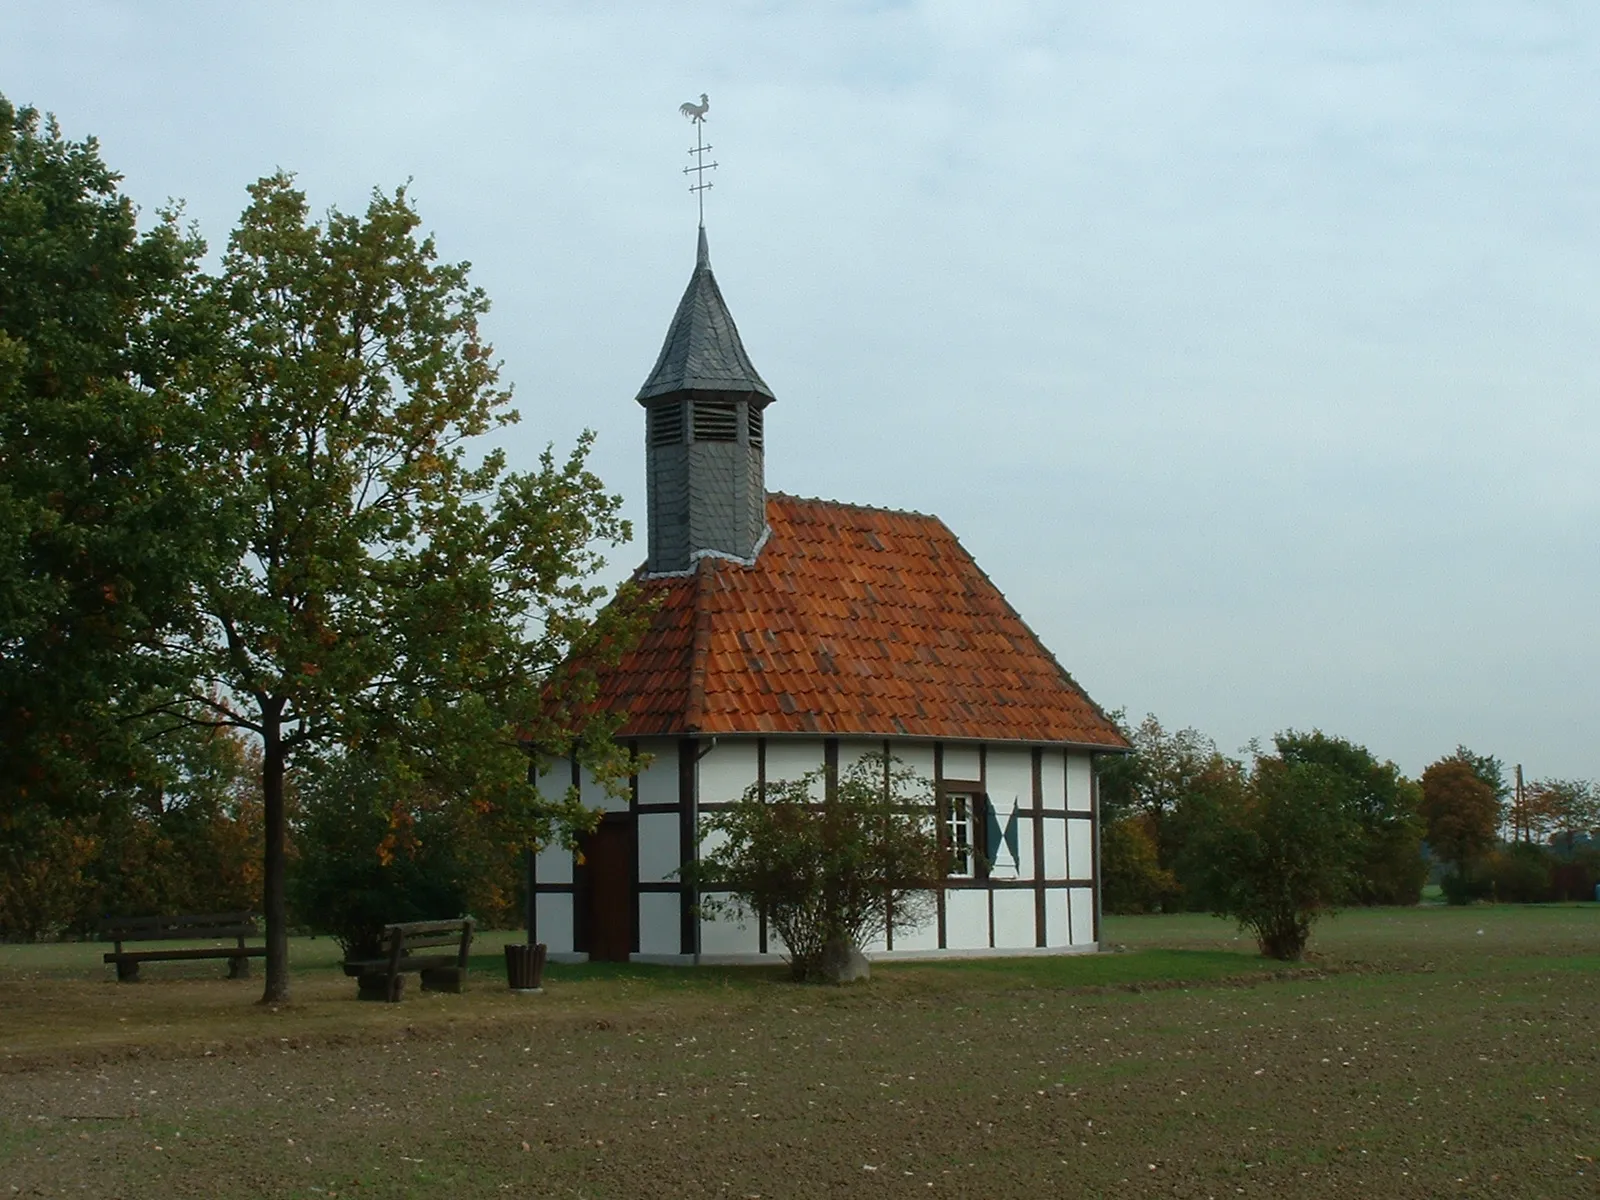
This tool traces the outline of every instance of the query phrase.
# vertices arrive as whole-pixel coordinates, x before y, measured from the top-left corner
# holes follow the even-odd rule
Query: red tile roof
[[[600,669],[599,705],[628,715],[619,737],[695,734],[825,734],[999,740],[1127,748],[1121,734],[1052,657],[945,525],[935,517],[773,494],[768,499],[769,538],[752,566],[706,557],[686,576],[635,579],[635,585],[657,605],[641,642],[614,667]]]

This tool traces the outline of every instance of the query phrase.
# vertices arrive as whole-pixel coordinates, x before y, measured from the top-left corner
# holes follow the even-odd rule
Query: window
[[[978,856],[976,815],[981,797],[974,792],[946,790],[943,801],[943,833],[952,857],[951,877],[973,878],[977,872]]]
[[[650,446],[661,446],[677,444],[683,440],[683,402],[680,400],[672,403],[653,406],[648,409],[649,441]]]
[[[696,441],[722,441],[731,442],[737,440],[737,402],[695,399],[693,407],[693,436]]]

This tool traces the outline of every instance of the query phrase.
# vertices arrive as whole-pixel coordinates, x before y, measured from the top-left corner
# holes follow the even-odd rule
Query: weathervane
[[[717,162],[706,163],[703,156],[714,147],[703,143],[703,127],[709,108],[708,96],[702,92],[699,103],[687,102],[679,106],[679,112],[694,123],[698,143],[687,151],[692,157],[692,165],[682,169],[685,175],[694,174],[696,180],[688,189],[697,196],[700,226],[704,226],[704,191],[710,189],[714,184],[705,181],[704,171],[717,169]]]

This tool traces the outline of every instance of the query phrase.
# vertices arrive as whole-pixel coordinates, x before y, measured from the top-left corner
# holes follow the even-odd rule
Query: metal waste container
[[[535,945],[521,944],[509,944],[504,947],[509,987],[514,993],[542,993],[542,977],[547,955],[547,945],[540,943]]]

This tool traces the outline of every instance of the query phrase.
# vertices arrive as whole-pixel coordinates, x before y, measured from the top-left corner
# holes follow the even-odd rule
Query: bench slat
[[[451,945],[459,945],[461,938],[461,933],[458,928],[451,936],[407,937],[403,940],[402,946],[408,951],[413,948],[421,948]]]
[[[257,957],[266,955],[266,948],[262,946],[240,948],[236,946],[222,947],[113,952],[103,953],[103,961],[107,963],[216,958]]]
[[[167,940],[187,938],[193,940],[222,937],[259,937],[258,926],[249,912],[194,915],[139,917],[105,917],[100,923],[101,938],[124,941]]]

